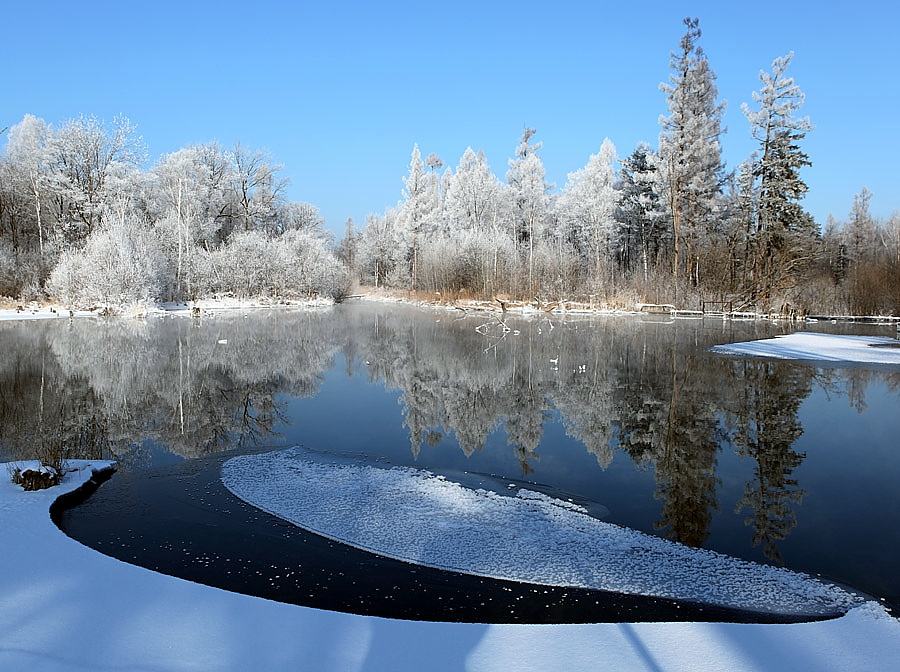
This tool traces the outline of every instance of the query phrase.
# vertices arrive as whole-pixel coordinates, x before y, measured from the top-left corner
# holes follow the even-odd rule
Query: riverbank
[[[539,626],[429,623],[358,616],[293,606],[227,592],[159,574],[102,555],[61,534],[47,513],[58,496],[84,486],[104,463],[73,463],[78,469],[67,474],[61,486],[27,494],[4,478],[0,484],[0,524],[9,542],[0,556],[0,669],[26,669],[38,672],[58,672],[80,669],[182,671],[317,669],[322,671],[405,670],[577,670],[600,669],[645,670],[887,670],[900,656],[900,623],[871,601],[831,621],[785,625],[698,623],[599,624]]]
[[[241,299],[226,297],[183,302],[168,302],[155,305],[143,304],[134,304],[122,306],[99,306],[86,310],[73,310],[58,304],[33,302],[22,304],[3,303],[0,309],[0,321],[58,319],[70,319],[88,317],[108,317],[113,316],[135,318],[142,318],[155,315],[190,316],[198,316],[225,312],[261,309],[315,309],[332,307],[334,303],[333,299],[321,297],[299,300],[253,299]]]
[[[900,316],[866,316],[811,314],[807,315],[725,310],[699,310],[678,308],[671,304],[636,303],[630,307],[621,305],[609,305],[599,302],[569,301],[517,301],[501,296],[492,300],[458,296],[370,287],[362,287],[347,299],[377,303],[402,304],[461,313],[478,312],[524,316],[635,315],[653,315],[683,319],[697,319],[705,317],[745,321],[769,321],[799,323],[835,322],[881,325],[900,325]]]

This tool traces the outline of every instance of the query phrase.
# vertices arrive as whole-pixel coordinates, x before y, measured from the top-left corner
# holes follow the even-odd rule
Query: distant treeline
[[[798,114],[805,96],[787,72],[793,54],[775,59],[744,112],[759,148],[734,170],[727,170],[721,156],[723,102],[718,100],[715,75],[698,41],[701,35],[697,19],[685,19],[686,31],[671,59],[669,81],[661,86],[668,103],[656,149],[642,143],[620,162],[613,142],[606,138],[584,167],[570,174],[561,192],[551,194],[533,129],[526,129],[508,165],[505,184],[492,173],[483,154],[467,148],[456,169],[441,171],[444,162],[433,154],[424,159],[414,146],[402,200],[380,216],[371,216],[359,236],[349,224],[342,248],[366,283],[433,292],[461,292],[487,296],[505,293],[519,298],[549,301],[593,297],[596,302],[625,306],[637,301],[674,303],[689,308],[702,301],[729,301],[734,309],[807,308],[825,312],[900,313],[900,214],[879,222],[869,212],[870,193],[864,188],[854,199],[850,216],[844,223],[830,218],[823,228],[801,206],[807,188],[800,171],[811,163],[801,144],[812,125]]]
[[[900,214],[881,222],[870,214],[870,192],[864,188],[855,198],[848,219],[817,223],[801,204],[808,188],[800,172],[811,163],[802,146],[811,122],[798,115],[805,96],[787,72],[792,55],[776,58],[744,112],[758,149],[732,171],[721,160],[723,102],[718,99],[715,75],[700,45],[699,21],[686,18],[684,35],[671,57],[669,81],[661,86],[668,106],[656,148],[641,144],[622,160],[608,138],[558,193],[547,183],[534,129],[525,129],[502,183],[491,171],[483,153],[467,149],[453,171],[434,153],[424,158],[414,146],[401,201],[356,231],[352,221],[336,247],[314,205],[286,201],[279,167],[261,152],[209,144],[192,146],[167,155],[146,171],[144,146],[127,119],[117,119],[110,128],[94,118],[76,118],[56,128],[30,114],[9,130],[5,151],[0,156],[0,294],[26,300],[50,298],[72,305],[187,299],[218,295],[295,298],[316,295],[343,296],[354,278],[370,284],[447,295],[510,296],[531,301],[588,300],[598,304],[626,306],[641,301],[695,307],[702,301],[727,301],[734,310],[796,308],[835,313],[900,313]]]

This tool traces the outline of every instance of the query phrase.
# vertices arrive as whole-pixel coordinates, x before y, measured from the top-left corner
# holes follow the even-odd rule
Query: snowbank
[[[186,672],[315,670],[319,672],[406,671],[561,671],[598,670],[798,670],[845,671],[890,669],[900,657],[900,624],[871,602],[836,620],[796,625],[750,625],[698,623],[535,626],[425,623],[363,617],[291,606],[223,591],[165,576],[106,557],[63,535],[51,522],[47,511],[55,498],[84,484],[97,464],[78,463],[79,471],[68,474],[61,486],[28,494],[0,478],[0,527],[3,531],[3,551],[0,555],[0,670],[59,672],[78,670]],[[0,464],[0,475],[10,466]]]
[[[797,332],[792,334],[773,338],[714,346],[711,351],[722,354],[813,361],[900,365],[900,340],[884,337],[839,335],[807,332]]]
[[[97,315],[91,311],[79,310],[71,311],[61,306],[32,306],[23,306],[23,310],[11,309],[0,309],[0,321],[56,319],[74,317],[89,317]]]
[[[420,469],[379,466],[365,461],[296,448],[287,450],[234,457],[223,465],[222,479],[227,488],[248,503],[319,534],[383,555],[414,563],[476,575],[556,586],[571,586],[695,601],[723,606],[796,615],[841,614],[862,600],[840,589],[795,572],[733,558],[702,549],[696,549],[592,518],[574,504],[520,488],[513,496],[469,488]]]
[[[164,303],[157,307],[159,311],[167,314],[184,315],[191,315],[198,310],[203,313],[210,313],[256,309],[301,308],[322,308],[334,306],[333,299],[322,297],[298,300],[249,299],[225,298],[202,299],[183,303]]]

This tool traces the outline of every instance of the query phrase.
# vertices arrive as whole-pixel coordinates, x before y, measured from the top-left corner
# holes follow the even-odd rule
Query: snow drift
[[[387,557],[469,574],[555,586],[570,586],[695,601],[723,606],[784,614],[827,615],[842,613],[862,600],[856,596],[803,574],[733,558],[704,549],[695,549],[592,518],[576,505],[521,488],[510,495],[466,487],[424,470],[385,466],[361,459],[335,456],[296,447],[290,450],[234,457],[223,464],[222,481],[236,496],[257,507],[313,532]]]

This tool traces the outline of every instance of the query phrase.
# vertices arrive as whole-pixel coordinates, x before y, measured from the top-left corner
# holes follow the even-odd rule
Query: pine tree
[[[815,233],[815,224],[799,203],[807,191],[807,186],[800,175],[801,168],[812,164],[799,145],[812,126],[808,119],[794,116],[804,102],[804,94],[786,72],[794,54],[790,53],[773,61],[771,73],[761,71],[762,88],[752,96],[760,108],[754,111],[746,103],[741,107],[751,125],[753,136],[760,144],[760,157],[755,173],[759,183],[758,215],[754,234],[752,286],[754,299],[767,300],[775,289],[783,289],[791,280],[798,266],[809,259],[804,246]]]
[[[618,206],[616,210],[618,254],[623,269],[630,271],[634,256],[639,256],[645,284],[649,277],[650,259],[656,257],[664,244],[665,222],[660,194],[656,191],[657,177],[657,158],[646,144],[641,143],[621,164]]]

